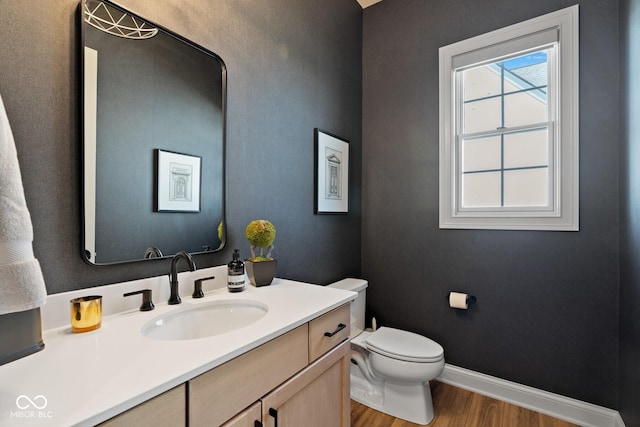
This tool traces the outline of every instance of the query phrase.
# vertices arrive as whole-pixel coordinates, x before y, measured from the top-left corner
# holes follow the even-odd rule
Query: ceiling
[[[367,7],[382,1],[383,0],[357,0],[357,1],[361,6],[363,9]]]

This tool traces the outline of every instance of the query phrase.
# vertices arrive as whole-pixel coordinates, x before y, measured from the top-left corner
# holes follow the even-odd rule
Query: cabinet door
[[[350,423],[349,377],[350,342],[345,340],[342,344],[332,350],[262,399],[262,419],[265,427],[339,427],[349,427]]]
[[[262,427],[261,418],[261,402],[257,402],[224,424],[222,427]]]
[[[186,398],[185,385],[182,384],[123,413],[100,424],[100,427],[110,427],[151,426],[155,427],[164,426],[169,427],[186,426]]]

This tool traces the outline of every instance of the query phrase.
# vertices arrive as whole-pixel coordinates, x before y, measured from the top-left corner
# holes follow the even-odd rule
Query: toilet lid
[[[365,342],[368,350],[396,359],[414,362],[433,362],[438,361],[443,358],[444,350],[439,344],[432,340],[421,335],[406,331],[387,327],[381,327],[366,338]]]

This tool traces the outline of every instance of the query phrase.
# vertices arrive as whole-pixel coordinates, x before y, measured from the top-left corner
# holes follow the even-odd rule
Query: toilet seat
[[[400,360],[411,362],[429,363],[441,361],[444,356],[444,350],[439,344],[424,336],[410,332],[393,328],[385,327],[381,327],[366,337],[365,343],[368,350],[385,356]]]

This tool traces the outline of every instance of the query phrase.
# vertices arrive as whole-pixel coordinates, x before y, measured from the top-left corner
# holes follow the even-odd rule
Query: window
[[[440,49],[440,228],[474,228],[540,230],[578,230],[578,6],[560,11],[444,47]]]

